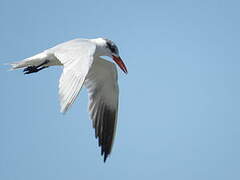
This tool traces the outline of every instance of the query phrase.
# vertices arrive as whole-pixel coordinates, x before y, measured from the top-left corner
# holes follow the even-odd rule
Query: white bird
[[[59,83],[59,91],[61,112],[65,113],[69,107],[75,100],[79,93],[83,85],[88,89],[89,105],[88,109],[95,129],[95,137],[98,138],[99,146],[101,146],[101,153],[104,157],[104,162],[105,162],[112,149],[115,133],[117,120],[118,106],[118,98],[119,92],[117,80],[117,70],[115,64],[100,57],[101,56],[108,56],[112,58],[125,73],[127,73],[127,69],[120,57],[117,46],[110,40],[103,38],[99,38],[95,39],[76,39],[68,41],[46,50],[34,56],[30,57],[18,62],[11,63],[13,69],[24,68],[23,72],[26,74],[34,73],[50,66],[61,65],[64,67]]]

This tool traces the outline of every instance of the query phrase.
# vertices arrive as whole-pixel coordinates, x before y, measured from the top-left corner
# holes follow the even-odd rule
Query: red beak
[[[126,67],[124,63],[121,58],[116,56],[112,55],[113,60],[115,61],[117,65],[121,68],[124,73],[127,74],[128,72]]]

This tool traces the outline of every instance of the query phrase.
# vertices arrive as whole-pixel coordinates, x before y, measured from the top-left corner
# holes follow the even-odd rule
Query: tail
[[[38,65],[42,63],[44,60],[45,62],[46,54],[44,53],[40,53],[36,55],[25,59],[21,61],[9,63],[8,65],[12,66],[11,67],[10,71],[11,70],[13,70],[23,68],[30,66]]]
[[[21,61],[17,62],[13,62],[6,65],[10,65],[11,66],[10,70],[13,70],[26,67],[27,66],[25,62],[24,61]]]

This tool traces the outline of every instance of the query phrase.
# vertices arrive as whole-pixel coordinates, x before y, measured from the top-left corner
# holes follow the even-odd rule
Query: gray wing
[[[48,49],[48,53],[53,53],[56,58],[63,64],[64,68],[59,83],[59,90],[60,100],[61,112],[66,112],[71,104],[72,104],[78,95],[84,82],[90,68],[93,62],[93,56],[95,52],[96,45],[88,40],[81,39],[77,39],[59,45],[49,50]]]
[[[111,152],[114,140],[116,128],[117,121],[118,105],[118,100],[119,92],[117,80],[117,73],[116,66],[112,63],[105,60],[101,58],[97,58],[94,62],[88,74],[84,84],[88,91],[89,99],[89,110],[90,116],[93,122],[93,126],[95,129],[95,135],[97,139],[98,137],[99,146],[101,146],[101,153],[104,157],[104,163]]]

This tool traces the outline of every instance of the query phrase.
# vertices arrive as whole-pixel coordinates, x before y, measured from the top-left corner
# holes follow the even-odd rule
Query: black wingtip
[[[104,163],[105,163],[108,156],[105,152],[104,157]]]
[[[104,164],[111,152],[112,145],[114,136],[114,129],[116,121],[116,111],[111,109],[107,105],[103,104],[102,105],[99,112],[97,112],[96,119],[93,119],[94,123],[93,127],[95,128],[95,136],[98,140],[98,146],[102,147],[101,148],[101,156],[103,156],[103,158]]]

